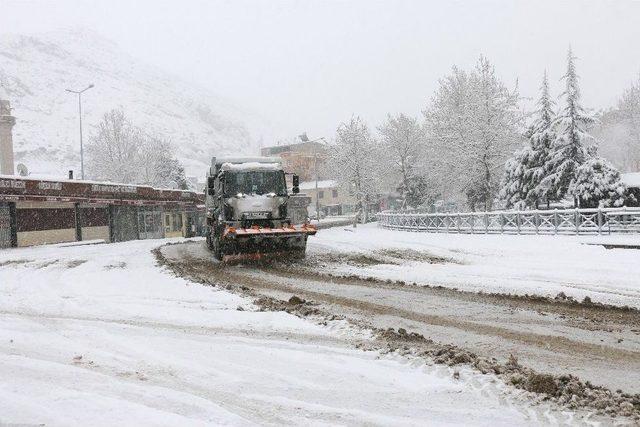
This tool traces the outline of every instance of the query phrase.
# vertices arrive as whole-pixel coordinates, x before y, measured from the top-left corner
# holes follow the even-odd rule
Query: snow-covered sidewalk
[[[327,267],[337,274],[354,274],[419,284],[453,287],[461,290],[554,296],[562,292],[581,301],[587,295],[594,301],[640,307],[640,250],[628,249],[608,249],[596,243],[640,245],[640,236],[543,236],[442,234],[399,231],[378,228],[375,223],[356,227],[341,227],[320,231],[316,237],[310,239],[309,254],[321,256],[328,253],[334,257],[340,254],[351,255],[358,254],[376,257],[387,262],[368,265],[329,263]],[[428,256],[444,258],[445,262],[428,263]],[[403,262],[398,257],[414,258]]]
[[[64,425],[339,424],[421,425],[429,424],[500,425],[536,424],[553,420],[557,413],[543,413],[542,408],[515,402],[494,379],[462,368],[459,380],[453,379],[450,368],[411,363],[403,358],[352,349],[345,341],[351,332],[339,322],[325,328],[282,312],[255,312],[249,300],[221,290],[187,282],[158,267],[150,250],[166,242],[156,240],[104,245],[64,247],[51,246],[0,251],[0,423]],[[363,232],[374,235],[379,231],[362,228]],[[321,240],[331,241],[330,230]]]

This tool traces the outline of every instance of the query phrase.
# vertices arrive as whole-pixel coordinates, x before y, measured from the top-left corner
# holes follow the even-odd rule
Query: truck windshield
[[[225,195],[232,196],[240,193],[262,195],[270,193],[274,193],[277,195],[286,195],[286,185],[283,171],[243,171],[241,172],[229,172],[225,173]]]

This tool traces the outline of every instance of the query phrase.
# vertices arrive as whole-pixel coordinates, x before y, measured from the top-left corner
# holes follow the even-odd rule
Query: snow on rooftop
[[[154,190],[167,191],[177,191],[198,193],[198,191],[190,190],[184,190],[177,188],[173,188],[153,187],[149,185],[139,184],[130,184],[119,182],[76,179],[60,178],[58,176],[45,174],[29,174],[28,176],[12,175],[0,175],[0,179],[29,180],[52,182],[66,182],[99,185],[134,187],[141,188],[139,187],[149,188]]]
[[[317,185],[319,189],[321,189],[332,188],[337,187],[337,182],[334,180],[320,180]],[[308,181],[300,183],[299,188],[302,190],[308,190],[315,189],[316,187],[316,181]]]
[[[627,187],[633,187],[640,188],[640,172],[634,172],[632,173],[627,173],[621,174],[621,180],[622,178],[623,183],[627,185]]]

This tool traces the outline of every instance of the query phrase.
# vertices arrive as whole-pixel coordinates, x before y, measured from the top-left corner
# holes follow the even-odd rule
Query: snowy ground
[[[411,362],[405,359],[352,349],[346,342],[355,333],[339,322],[324,328],[283,312],[255,312],[250,301],[234,294],[185,281],[156,266],[151,250],[167,241],[154,240],[105,245],[30,248],[0,251],[0,423],[27,423],[53,425],[134,425],[265,424],[498,425],[521,425],[570,420],[571,414],[546,411],[546,406],[528,406],[489,375],[482,375],[463,368],[459,380],[454,380],[450,368]],[[346,249],[357,241],[392,237],[398,245],[416,246],[415,239],[425,242],[429,236],[389,232],[371,228],[359,228],[357,233],[324,230],[314,245],[334,245]],[[457,254],[473,261],[482,254]],[[452,236],[437,236],[440,243]],[[456,277],[451,272],[440,277]]]
[[[392,253],[388,259],[397,265],[387,263],[367,265],[327,264],[335,274],[350,274],[457,288],[462,290],[556,296],[560,291],[581,301],[587,295],[594,301],[640,307],[640,250],[628,249],[607,249],[594,243],[640,245],[640,236],[541,236],[444,234],[397,231],[378,228],[375,223],[356,227],[339,227],[320,231],[316,237],[310,239],[310,254],[338,253],[371,255],[382,260],[393,250],[410,251],[402,256],[415,256],[417,260],[400,262]],[[426,255],[447,258],[444,263],[431,263],[417,259]]]

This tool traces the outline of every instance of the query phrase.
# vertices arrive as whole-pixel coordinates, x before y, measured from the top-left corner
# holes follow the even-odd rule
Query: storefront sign
[[[26,189],[26,186],[24,181],[15,180],[4,179],[0,180],[0,188]]]
[[[39,182],[38,185],[38,189],[43,190],[52,190],[61,191],[62,189],[62,183],[60,182]]]
[[[93,184],[91,188],[92,192],[111,193],[137,193],[137,187],[133,186],[123,185],[113,185]]]

